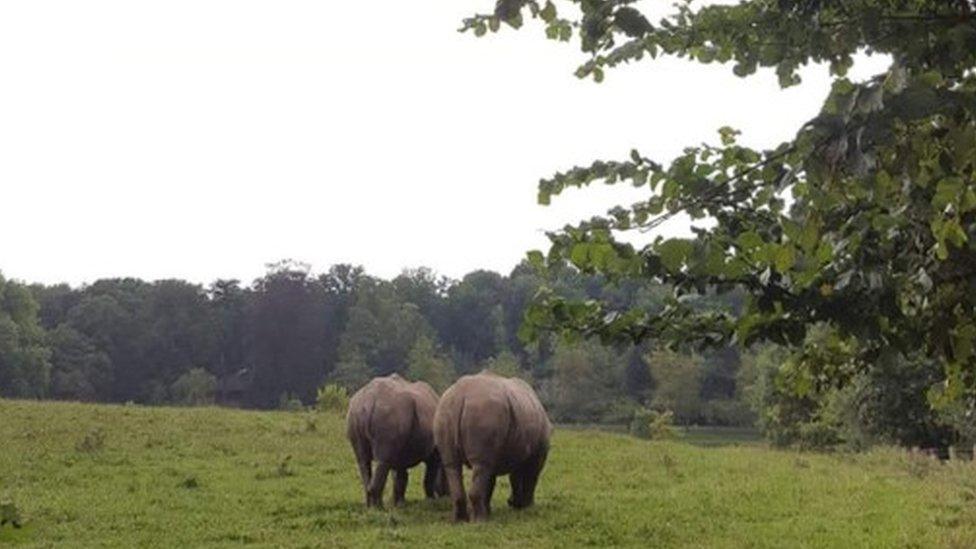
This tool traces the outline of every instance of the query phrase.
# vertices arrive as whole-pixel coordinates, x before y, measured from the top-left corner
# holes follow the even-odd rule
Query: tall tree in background
[[[736,75],[747,77],[761,67],[774,69],[782,87],[797,85],[799,66],[811,62],[828,64],[835,81],[819,115],[800,128],[793,139],[761,151],[739,145],[735,129],[721,128],[719,144],[690,147],[667,166],[634,151],[620,159],[571,168],[539,182],[539,201],[544,204],[567,188],[624,181],[649,190],[647,199],[552,234],[549,254],[533,253],[529,257],[538,267],[569,262],[585,272],[620,278],[656,279],[674,285],[679,295],[742,290],[749,296],[742,315],[697,311],[684,300],[671,299],[660,312],[620,309],[598,302],[574,302],[549,294],[530,310],[527,338],[546,328],[599,336],[606,341],[660,339],[676,344],[749,344],[764,340],[785,344],[796,351],[779,374],[799,394],[842,384],[891,360],[889,354],[907,355],[919,349],[941,365],[941,378],[928,391],[930,402],[943,407],[963,402],[970,415],[976,411],[976,22],[972,0],[747,0],[737,4],[694,8],[691,3],[677,3],[674,14],[654,25],[633,2],[610,0],[497,0],[494,12],[465,20],[465,27],[480,35],[505,23],[517,28],[530,16],[541,20],[550,39],[569,40],[575,36],[588,58],[576,75],[601,81],[610,66],[666,55],[729,64]],[[653,229],[680,212],[716,221],[693,239],[657,238],[640,248],[619,240],[620,232]],[[860,83],[844,78],[859,51],[891,56],[890,69]],[[805,344],[808,327],[825,324],[833,347],[846,350],[842,360],[828,360]]]
[[[475,368],[478,363],[497,354],[505,340],[503,303],[504,287],[503,277],[497,273],[486,271],[475,271],[466,275],[461,281],[450,288],[447,299],[447,326],[441,337],[457,352],[461,373],[467,373]]]
[[[105,352],[99,349],[89,337],[64,322],[48,333],[52,355],[51,396],[58,399],[82,401],[102,401],[111,399],[113,372],[111,359]]]
[[[31,398],[39,398],[46,395],[50,373],[49,351],[45,344],[43,327],[39,324],[38,313],[39,307],[28,288],[15,282],[6,280],[0,274],[0,396]]]
[[[250,290],[241,287],[238,280],[216,280],[208,289],[215,322],[217,323],[217,355],[210,371],[218,376],[231,375],[252,366],[248,361],[249,353],[250,334],[248,320],[251,313],[250,307],[251,297]]]
[[[411,380],[427,381],[440,395],[455,379],[455,369],[449,358],[443,355],[437,347],[435,341],[422,334],[415,342],[408,356],[408,366],[407,377]]]
[[[324,344],[331,328],[326,295],[322,287],[313,280],[306,265],[289,261],[283,261],[269,266],[268,274],[254,283],[254,302],[252,339],[254,379],[251,389],[251,400],[254,405],[268,407],[275,405],[283,394],[296,395],[305,402],[313,402],[316,389],[327,373],[327,354]]]

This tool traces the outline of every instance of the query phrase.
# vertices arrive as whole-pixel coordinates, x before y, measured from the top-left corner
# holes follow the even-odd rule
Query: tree
[[[252,295],[250,291],[241,287],[238,280],[216,280],[209,288],[209,298],[217,326],[218,337],[216,362],[213,366],[213,373],[224,377],[238,372],[248,367],[249,335],[248,324]]]
[[[745,78],[761,67],[774,69],[783,87],[799,83],[798,67],[809,62],[828,63],[835,82],[818,115],[800,128],[793,139],[761,151],[740,145],[734,128],[720,128],[720,144],[691,147],[665,167],[634,150],[623,160],[599,161],[557,173],[539,183],[539,201],[544,205],[567,188],[624,181],[649,189],[648,199],[553,233],[549,253],[531,252],[529,258],[536,267],[569,265],[613,279],[654,279],[673,285],[677,294],[660,312],[614,308],[600,302],[577,302],[544,292],[529,311],[524,336],[530,338],[548,329],[597,336],[605,341],[658,339],[674,344],[718,345],[770,341],[788,346],[795,355],[788,378],[826,387],[844,386],[861,373],[879,368],[881,356],[891,348],[904,356],[919,350],[942,366],[940,379],[927,390],[932,404],[962,403],[971,413],[976,409],[976,20],[972,0],[854,0],[850,1],[756,0],[694,9],[689,2],[677,4],[674,13],[655,25],[632,2],[499,0],[493,13],[467,18],[463,28],[481,35],[505,22],[519,28],[527,15],[543,21],[549,39],[567,40],[575,34],[588,58],[576,75],[602,81],[608,67],[667,54],[706,63],[732,63],[734,73]],[[696,228],[696,239],[658,238],[637,246],[620,240],[620,233],[651,230],[680,212],[715,224]],[[695,311],[681,296],[740,290],[749,297],[741,314]],[[845,343],[843,360],[821,361],[816,349],[805,345],[808,327],[823,322]],[[860,83],[844,77],[861,51],[891,56],[890,69]]]
[[[340,354],[347,348],[353,348],[368,364],[371,375],[384,376],[395,372],[406,373],[408,366],[407,356],[419,337],[432,337],[432,330],[416,305],[400,300],[392,284],[385,281],[373,279],[357,288],[353,306],[349,307],[348,316],[339,344]]]
[[[251,388],[251,404],[263,407],[274,407],[281,394],[295,395],[305,403],[313,403],[316,396],[316,389],[328,373],[326,342],[331,331],[338,328],[332,323],[325,291],[310,275],[308,265],[285,260],[268,266],[268,274],[254,282],[254,309],[251,317],[253,331],[251,335],[252,349],[251,358],[256,373]]]
[[[652,353],[647,359],[653,377],[657,383],[650,406],[662,411],[673,411],[676,423],[687,424],[701,423],[702,400],[701,396],[702,370],[702,362],[700,357],[664,350]]]
[[[216,387],[216,379],[212,374],[201,368],[194,368],[181,375],[170,387],[171,399],[174,403],[189,406],[200,406],[213,404]]]
[[[462,373],[468,372],[482,361],[497,354],[504,344],[505,339],[503,302],[504,290],[504,281],[502,276],[494,272],[479,270],[468,274],[457,284],[449,289],[447,297],[447,322],[445,330],[441,335],[443,340],[451,346],[458,355]]]
[[[0,396],[27,398],[39,398],[46,395],[50,380],[50,352],[45,343],[45,337],[38,318],[38,306],[31,293],[25,286],[5,279],[0,274]]]
[[[348,344],[340,345],[339,354],[339,360],[335,369],[330,375],[330,380],[334,383],[342,387],[351,393],[357,390],[368,382],[372,378],[372,373],[369,365],[356,346]]]
[[[412,380],[424,381],[430,384],[438,393],[442,393],[454,380],[454,368],[449,358],[440,353],[432,339],[423,335],[418,337],[408,356],[408,364],[407,377]]]
[[[104,401],[111,399],[112,377],[112,363],[110,357],[96,346],[91,339],[67,324],[61,324],[49,333],[49,340],[52,353],[51,396],[60,399],[86,401]]]
[[[610,348],[589,342],[582,342],[575,344],[562,344],[557,347],[551,361],[552,377],[541,385],[540,396],[556,421],[592,423],[596,422],[621,422],[630,420],[635,404],[624,397],[622,389],[623,370],[626,366],[626,360],[621,358]]]

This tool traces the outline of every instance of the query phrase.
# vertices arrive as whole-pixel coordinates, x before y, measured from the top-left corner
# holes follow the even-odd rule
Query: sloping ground
[[[601,546],[726,547],[976,547],[976,464],[945,465],[892,450],[856,456],[804,454],[768,450],[760,446],[703,448],[680,442],[647,442],[620,435],[589,431],[558,430],[533,510],[518,512],[507,509],[508,485],[503,479],[495,496],[493,521],[485,525],[451,525],[447,501],[421,501],[420,472],[412,474],[406,507],[392,511],[365,511],[350,448],[343,437],[342,420],[334,416],[276,412],[264,413],[217,409],[175,409],[0,401],[0,494],[13,500],[25,520],[23,529],[0,528],[0,545],[76,547],[283,546],[303,547],[382,546],[465,547],[488,546],[552,547]]]

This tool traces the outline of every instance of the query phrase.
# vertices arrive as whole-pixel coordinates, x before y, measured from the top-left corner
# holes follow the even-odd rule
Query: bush
[[[334,412],[343,413],[347,410],[349,402],[349,397],[345,388],[337,384],[331,383],[320,387],[317,391],[316,406],[319,411],[326,412]]]
[[[171,385],[170,392],[174,403],[187,406],[200,406],[213,404],[217,382],[214,376],[202,368],[193,368],[182,375]]]
[[[304,409],[304,405],[300,399],[296,395],[285,392],[279,396],[278,410],[287,411],[300,411]]]
[[[630,433],[637,438],[653,440],[669,439],[677,436],[677,432],[674,426],[674,414],[670,411],[660,412],[645,408],[639,408],[634,411],[629,428]]]

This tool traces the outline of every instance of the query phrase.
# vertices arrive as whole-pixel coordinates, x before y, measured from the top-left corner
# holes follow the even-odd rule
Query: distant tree
[[[446,277],[439,276],[431,269],[424,267],[413,269],[406,269],[392,281],[396,294],[402,302],[414,304],[425,319],[440,335],[445,328],[446,316],[446,297],[452,284]]]
[[[542,385],[541,397],[556,420],[568,422],[617,422],[630,421],[634,404],[624,397],[621,385],[622,372],[625,362],[612,349],[590,342],[582,342],[575,344],[560,344],[551,359],[552,377]]]
[[[194,368],[181,375],[170,387],[171,401],[177,404],[189,406],[200,406],[213,404],[217,382],[215,377],[209,372],[201,368]]]
[[[249,323],[253,296],[251,291],[241,287],[238,280],[216,280],[209,288],[208,292],[217,328],[217,354],[212,371],[219,376],[230,375],[249,367],[250,337]]]
[[[49,286],[38,284],[30,285],[30,290],[39,306],[39,319],[43,328],[47,330],[53,330],[59,325],[67,321],[68,313],[82,298],[82,292],[74,290],[67,284],[60,284]]]
[[[255,370],[254,381],[251,387],[251,404],[262,407],[274,407],[281,394],[294,395],[309,404],[314,402],[316,390],[328,372],[326,343],[329,339],[330,331],[338,328],[331,325],[327,297],[321,286],[312,279],[307,265],[290,261],[283,261],[269,266],[268,274],[254,282],[254,298],[251,341],[251,359]]]
[[[39,307],[30,291],[24,286],[16,282],[7,280],[0,274],[0,396],[27,398],[40,398],[47,394],[50,381],[50,351],[46,345],[43,329],[39,323],[38,312]]]
[[[652,391],[655,387],[655,383],[649,366],[644,356],[647,351],[643,346],[634,346],[627,354],[627,363],[624,378],[624,383],[625,389],[628,395],[637,402],[644,403],[649,399]]]
[[[356,346],[351,344],[340,345],[338,364],[330,375],[330,381],[352,393],[367,383],[373,376],[371,368]]]
[[[348,346],[353,346],[370,367],[371,374],[382,376],[396,372],[403,373],[407,371],[407,356],[419,337],[433,337],[433,331],[415,304],[401,301],[391,283],[374,279],[360,286],[356,293],[354,305],[350,308],[340,343],[340,350]]]
[[[666,350],[659,350],[652,353],[646,360],[649,365],[656,385],[650,407],[663,411],[672,411],[676,422],[682,424],[701,423],[702,407],[701,391],[702,361],[700,357]]]
[[[86,337],[100,351],[109,356],[112,367],[110,400],[118,402],[132,401],[149,402],[154,390],[151,377],[149,373],[150,365],[144,361],[146,344],[150,337],[147,300],[150,289],[150,284],[133,279],[107,279],[98,281],[82,290],[79,302],[68,311],[66,324]]]
[[[475,271],[465,276],[460,282],[449,289],[447,299],[447,326],[442,336],[445,342],[454,349],[461,362],[462,373],[472,370],[478,363],[494,355],[504,347],[505,333],[503,302],[504,294],[504,280],[501,275],[488,271]]]
[[[426,335],[421,335],[416,340],[408,356],[408,364],[407,377],[412,380],[424,381],[428,383],[439,393],[443,392],[453,381],[455,376],[455,370],[449,358],[445,356],[438,350],[434,341]]]
[[[113,371],[111,359],[104,351],[99,350],[89,337],[66,324],[61,324],[49,333],[49,341],[52,353],[51,396],[58,399],[85,401],[105,401],[111,399]]]
[[[516,356],[510,351],[506,350],[493,357],[490,358],[483,362],[483,369],[491,371],[501,376],[508,377],[527,377],[527,374],[523,370]]]

